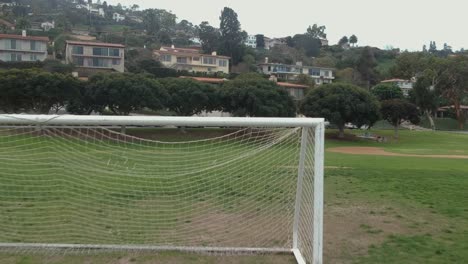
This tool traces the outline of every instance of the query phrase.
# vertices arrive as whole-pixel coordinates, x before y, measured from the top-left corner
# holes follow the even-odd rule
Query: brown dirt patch
[[[330,148],[326,150],[329,152],[340,153],[344,154],[363,155],[369,155],[386,156],[409,157],[432,158],[437,158],[460,159],[468,159],[468,155],[429,155],[409,154],[405,154],[395,153],[389,152],[383,149],[375,147],[338,147],[334,148]]]

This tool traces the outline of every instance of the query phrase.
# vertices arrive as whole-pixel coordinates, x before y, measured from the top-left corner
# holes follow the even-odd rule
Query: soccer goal
[[[324,119],[298,118],[229,118],[118,116],[100,116],[0,115],[0,249],[5,250],[35,250],[44,251],[67,250],[163,250],[241,254],[261,254],[278,253],[293,254],[299,263],[322,263],[323,215]]]

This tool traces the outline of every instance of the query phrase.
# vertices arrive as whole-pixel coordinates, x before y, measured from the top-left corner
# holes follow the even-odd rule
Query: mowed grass
[[[343,154],[326,152],[325,188],[325,263],[468,263],[468,160],[461,159],[412,157],[391,157]],[[0,263],[177,263],[294,263],[292,256],[209,256],[168,252],[170,253],[141,254],[119,253],[90,255],[50,256],[30,254],[0,254]],[[364,140],[349,140],[345,141],[330,139],[326,141],[326,148],[345,146],[365,146],[378,147],[394,153],[427,155],[432,154],[457,155],[468,155],[468,135],[434,132],[401,131],[401,139],[397,142],[377,143]],[[160,132],[165,140],[178,141],[182,138],[203,138],[203,132],[197,129],[188,129],[186,133],[172,133],[157,131],[151,131],[149,137]],[[252,181],[245,185],[238,185],[230,195],[239,195],[245,199],[246,193],[241,190],[247,186],[258,189],[262,183]],[[257,200],[259,205],[273,201],[281,202],[282,190],[278,189],[275,193]],[[372,131],[373,133],[390,138],[393,131]],[[210,131],[209,137],[216,136],[216,131]],[[347,131],[356,134],[364,133],[359,131]],[[142,131],[128,131],[140,135]],[[269,158],[265,156],[260,160],[266,162]],[[215,192],[218,199],[222,192]],[[223,204],[225,210],[231,210]]]

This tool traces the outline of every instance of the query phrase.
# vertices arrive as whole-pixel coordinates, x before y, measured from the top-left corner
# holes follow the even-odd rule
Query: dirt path
[[[368,155],[387,156],[410,157],[434,158],[438,158],[459,159],[468,159],[468,155],[429,155],[409,154],[405,154],[395,153],[389,152],[381,148],[373,147],[338,147],[334,148],[330,148],[326,150],[329,152],[359,155]]]

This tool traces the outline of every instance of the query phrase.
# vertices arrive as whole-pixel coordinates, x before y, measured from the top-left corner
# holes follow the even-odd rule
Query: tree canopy
[[[230,56],[232,60],[234,65],[240,62],[243,56],[244,48],[244,42],[247,37],[247,33],[241,30],[241,25],[238,19],[237,13],[231,8],[225,7],[222,12],[220,18],[220,30],[221,36],[219,50],[220,54]]]
[[[217,90],[214,86],[189,79],[175,78],[167,78],[159,80],[168,94],[168,98],[166,106],[169,110],[174,112],[180,116],[190,116],[199,114],[205,111],[210,112],[219,109],[219,103]]]
[[[379,84],[375,86],[374,86],[371,91],[374,96],[380,101],[395,99],[403,99],[404,97],[402,90],[397,86],[393,84]]]
[[[221,87],[220,92],[221,106],[224,112],[228,112],[236,116],[263,117],[294,117],[296,114],[296,108],[293,99],[284,88],[277,85],[273,82],[255,75],[256,74],[250,74],[246,75],[241,75],[234,80],[227,82]]]
[[[387,100],[382,102],[381,107],[381,112],[383,119],[387,121],[394,126],[395,130],[394,138],[397,139],[399,138],[398,131],[399,127],[404,121],[408,121],[414,124],[419,124],[420,120],[417,107],[413,104],[410,103],[405,100],[399,99],[395,99],[391,100]]]
[[[301,113],[309,117],[323,117],[330,122],[338,127],[340,133],[339,137],[344,137],[344,129],[346,123],[351,123],[359,127],[366,125],[371,127],[379,118],[379,104],[376,98],[367,91],[359,87],[349,84],[339,83],[327,84],[314,89],[307,94],[301,105]]]

